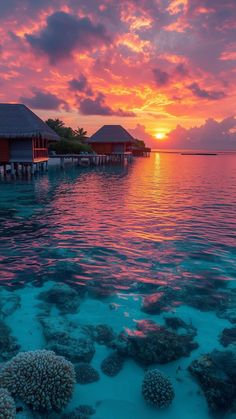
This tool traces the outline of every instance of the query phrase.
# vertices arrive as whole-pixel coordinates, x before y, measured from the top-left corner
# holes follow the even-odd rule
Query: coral
[[[4,360],[9,359],[18,353],[20,346],[16,343],[16,339],[15,338],[11,336],[11,330],[1,319],[0,321],[0,360]]]
[[[3,317],[9,316],[10,315],[20,307],[20,296],[2,288],[0,291],[0,315]]]
[[[68,331],[70,331],[69,324],[68,320],[64,317],[59,316],[55,317],[40,317],[39,315],[39,321],[42,327],[43,334],[47,342],[56,341],[57,341],[64,338],[68,336]]]
[[[78,312],[80,304],[80,298],[76,290],[70,287],[66,284],[57,284],[50,289],[39,294],[38,298],[43,301],[47,303],[56,305],[56,306],[62,314],[73,313]]]
[[[57,356],[54,352],[42,350],[20,353],[7,363],[5,364],[0,372],[0,386],[7,388],[10,393],[18,398],[28,405],[31,409],[41,411],[60,410],[64,408],[72,397],[73,389],[75,381],[75,373],[73,365],[68,361],[62,357]]]
[[[15,403],[13,399],[7,390],[3,388],[0,388],[0,419],[14,419],[16,416],[16,410]]]
[[[121,370],[123,366],[124,362],[124,358],[121,356],[116,352],[114,352],[103,360],[101,364],[101,368],[104,374],[108,376],[113,377],[117,375]]]
[[[233,345],[229,346],[230,350],[222,351],[215,350],[210,353],[204,355],[190,364],[189,369],[191,373],[198,381],[205,395],[208,405],[210,411],[214,413],[226,413],[234,407],[236,402],[236,347]]]
[[[86,384],[94,382],[99,380],[99,374],[96,369],[91,366],[90,364],[86,363],[79,363],[74,366],[75,368],[76,379],[77,383],[84,384]]]
[[[137,330],[129,331],[128,334],[124,333],[120,334],[117,339],[113,343],[113,347],[117,349],[119,353],[125,356],[129,356],[142,365],[150,365],[155,363],[159,363],[163,364],[180,358],[183,356],[188,356],[192,350],[197,348],[198,344],[193,341],[193,332],[182,334],[177,334],[176,332],[167,330],[166,328],[150,321],[143,320],[137,323]]]
[[[156,292],[152,294],[148,295],[145,296],[143,300],[142,306],[142,310],[146,313],[153,314],[159,314],[163,311],[168,311],[171,309],[173,302],[176,297],[176,290],[174,293],[174,290],[170,288],[166,287],[161,287],[159,292]]]
[[[100,324],[95,326],[91,325],[87,325],[83,326],[83,331],[93,340],[97,343],[101,345],[105,345],[109,347],[111,343],[116,337],[116,336],[111,327],[105,324]]]
[[[142,393],[145,400],[150,404],[156,407],[163,408],[168,407],[172,402],[175,396],[174,390],[172,384],[169,379],[162,374],[159,370],[155,369],[147,372],[144,377],[142,388]]]
[[[234,328],[226,328],[223,330],[221,335],[219,339],[221,344],[225,347],[226,347],[231,344],[236,343],[236,327],[232,327]]]
[[[94,356],[95,350],[93,343],[90,339],[80,338],[78,339],[67,336],[68,337],[61,338],[54,342],[50,343],[47,347],[47,349],[52,350],[58,354],[67,358],[72,362],[90,362]]]

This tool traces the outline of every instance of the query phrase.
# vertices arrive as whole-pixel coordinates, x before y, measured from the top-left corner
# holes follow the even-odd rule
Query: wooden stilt
[[[11,163],[11,175],[14,176],[15,174],[14,163]]]

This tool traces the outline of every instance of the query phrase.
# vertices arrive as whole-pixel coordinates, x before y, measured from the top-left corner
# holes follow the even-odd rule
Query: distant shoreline
[[[236,154],[236,150],[204,150],[198,149],[200,150],[194,149],[172,149],[174,150],[168,149],[152,149],[152,152],[157,153],[171,154],[190,155],[225,155]]]

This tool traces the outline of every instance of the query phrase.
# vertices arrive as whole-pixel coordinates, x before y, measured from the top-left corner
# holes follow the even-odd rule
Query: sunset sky
[[[52,0],[0,0],[0,55],[0,102],[23,102],[44,119],[58,117],[73,127],[82,126],[91,134],[103,124],[121,124],[137,137],[157,146],[215,148],[236,148],[236,121],[235,117],[236,75],[236,0]]]

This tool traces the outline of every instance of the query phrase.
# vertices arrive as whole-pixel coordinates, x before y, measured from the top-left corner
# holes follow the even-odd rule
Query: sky
[[[210,148],[229,149],[236,148],[236,112],[235,108],[236,84],[236,0],[61,0],[0,0],[0,102],[24,103],[45,120],[49,118],[60,118],[73,127],[81,126],[91,135],[103,124],[121,124],[136,137],[144,140],[154,148]]]

